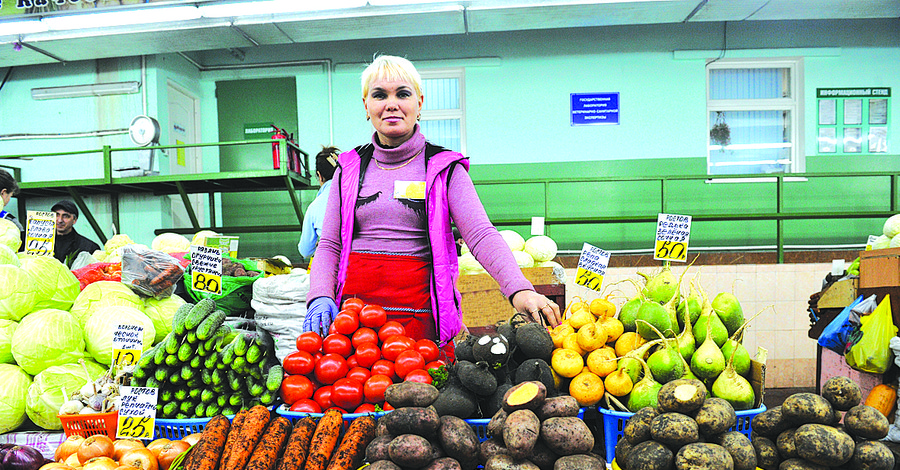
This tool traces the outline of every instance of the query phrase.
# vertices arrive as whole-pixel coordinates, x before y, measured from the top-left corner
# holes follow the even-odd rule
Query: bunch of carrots
[[[375,436],[375,418],[366,416],[354,419],[338,445],[343,423],[343,415],[337,410],[328,410],[317,422],[311,417],[302,418],[293,424],[284,416],[275,416],[264,406],[259,405],[237,413],[232,423],[222,415],[214,417],[206,426],[199,441],[190,451],[182,462],[184,470],[356,470],[364,459],[366,447]]]

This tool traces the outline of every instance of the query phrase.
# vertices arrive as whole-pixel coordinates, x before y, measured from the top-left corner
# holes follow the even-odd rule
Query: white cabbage
[[[122,306],[103,306],[94,311],[87,320],[84,327],[83,337],[88,354],[100,364],[112,365],[112,341],[114,332],[120,324],[138,325],[143,327],[143,350],[149,349],[152,345],[156,335],[153,323],[147,315],[137,308]]]
[[[19,367],[13,364],[0,364],[0,381],[3,385],[0,389],[0,435],[14,430],[24,423],[26,416],[26,397],[28,389],[32,382],[32,378]]]
[[[513,251],[512,253],[517,263],[520,268],[526,268],[533,267],[535,262],[534,258],[526,252],[520,251]]]
[[[83,364],[73,363],[49,367],[34,377],[33,383],[29,386],[26,395],[26,413],[30,420],[42,428],[49,430],[62,430],[62,425],[57,415],[63,403],[69,399],[73,393],[81,389],[86,383],[97,379],[106,373],[106,369],[93,361],[85,359]]]
[[[0,319],[20,320],[33,310],[36,300],[36,289],[33,277],[26,271],[18,266],[6,265],[0,265]]]
[[[216,237],[221,235],[213,231],[207,230],[202,230],[194,234],[190,243],[191,245],[204,246],[208,237]]]
[[[82,335],[82,329],[75,318],[68,312],[61,310],[48,308],[34,311],[22,319],[12,336],[11,350],[17,364],[30,375],[34,375],[51,366],[76,362],[84,356],[85,344]]]
[[[92,313],[100,307],[109,306],[125,306],[139,309],[143,309],[143,301],[136,293],[123,283],[116,281],[98,281],[87,285],[76,298],[69,312],[79,321],[79,324],[83,326]]]
[[[900,214],[895,214],[886,220],[883,227],[883,234],[889,238],[893,238],[900,234]]]
[[[525,242],[524,238],[518,233],[512,230],[500,230],[499,233],[512,251],[520,251],[523,249]]]
[[[48,308],[54,308],[68,311],[72,306],[74,301],[80,292],[80,282],[70,270],[61,262],[50,256],[37,256],[20,253],[19,258],[23,268],[35,279],[36,297],[35,309]]]
[[[478,262],[472,253],[468,252],[458,258],[459,275],[472,274],[477,274],[486,272],[482,265]]]
[[[557,245],[555,241],[547,236],[539,235],[537,236],[532,236],[525,242],[523,250],[525,252],[532,256],[536,262],[550,261],[556,257],[557,251]]]
[[[884,235],[879,235],[876,239],[872,245],[872,249],[883,249],[889,247],[892,239]]]
[[[5,319],[0,319],[0,363],[9,364],[14,364],[15,360],[11,352],[12,338],[15,331],[18,326],[18,322]]]
[[[900,247],[900,235],[898,235],[891,238],[891,239],[888,246],[890,248],[896,248]]]
[[[21,246],[22,243],[21,238],[21,231],[13,222],[4,218],[0,218],[0,244],[10,248],[13,252],[17,252]]]
[[[176,233],[166,232],[155,237],[151,243],[151,249],[169,253],[182,253],[190,251],[191,242],[184,236]]]
[[[15,251],[3,244],[0,244],[0,264],[5,265],[21,266],[20,261]],[[1,221],[6,219],[0,219]]]
[[[154,325],[155,333],[154,343],[160,342],[172,330],[174,316],[179,307],[186,303],[182,298],[176,295],[173,295],[165,298],[159,299],[151,297],[144,300],[143,312],[148,316]]]

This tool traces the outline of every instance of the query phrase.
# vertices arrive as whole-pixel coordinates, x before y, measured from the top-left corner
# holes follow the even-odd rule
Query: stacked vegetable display
[[[174,440],[163,438],[154,440],[147,443],[133,439],[112,439],[103,434],[86,437],[71,435],[55,450],[53,463],[47,465],[46,470],[53,468],[60,470],[80,469],[87,470],[110,470],[121,467],[138,470],[168,470],[179,455],[189,449],[200,438],[197,434],[186,436],[182,439]]]
[[[527,240],[514,230],[500,230],[500,234],[509,247],[520,268],[541,267],[551,267],[560,272],[560,277],[564,277],[564,270],[562,266],[553,260],[557,254],[558,246],[552,238],[542,235],[531,236]],[[478,274],[487,272],[475,258],[466,245],[463,245],[458,262],[460,274]]]
[[[181,419],[196,417],[212,417],[220,414],[235,415],[237,411],[261,404],[270,405],[276,401],[284,373],[274,354],[274,343],[266,332],[244,330],[224,324],[226,316],[211,299],[203,299],[195,304],[186,303],[179,308],[173,319],[173,328],[162,341],[141,356],[132,374],[132,385],[159,388],[158,417]]]

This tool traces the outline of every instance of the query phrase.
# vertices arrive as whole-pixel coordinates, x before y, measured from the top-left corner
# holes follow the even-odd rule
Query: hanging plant
[[[714,125],[710,131],[710,137],[711,141],[721,146],[723,152],[725,147],[731,143],[730,134],[730,129],[724,118],[724,114],[722,111],[718,111]]]

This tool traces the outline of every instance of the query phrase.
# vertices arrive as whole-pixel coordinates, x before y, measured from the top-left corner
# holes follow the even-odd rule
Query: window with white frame
[[[713,60],[707,64],[707,95],[708,135],[707,170],[710,175],[722,174],[793,173],[804,171],[802,140],[802,58],[783,59],[727,59]]]
[[[421,70],[423,92],[425,97],[420,123],[421,130],[428,140],[433,143],[451,150],[466,154],[464,94],[464,68]]]

